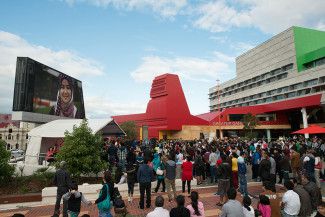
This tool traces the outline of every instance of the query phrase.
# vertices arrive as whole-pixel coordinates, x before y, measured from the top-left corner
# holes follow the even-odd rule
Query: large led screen
[[[85,118],[84,104],[83,100],[82,83],[78,80],[45,65],[26,57],[18,57],[17,60],[14,97],[13,107],[13,111],[23,111],[44,114],[53,115],[70,118]]]

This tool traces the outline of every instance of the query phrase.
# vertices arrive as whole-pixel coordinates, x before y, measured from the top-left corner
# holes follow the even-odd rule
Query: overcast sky
[[[235,76],[235,57],[293,25],[325,30],[325,0],[231,0],[200,1],[174,0],[35,0],[31,1],[3,0],[0,4],[0,113],[11,113],[12,105],[16,56],[27,56],[77,78],[83,82],[83,87],[86,113],[89,118],[107,117],[114,115],[144,112],[148,101],[151,82],[154,77],[167,72],[179,75],[192,114],[199,114],[209,111],[208,89],[216,84],[216,79],[223,81],[229,80]]]

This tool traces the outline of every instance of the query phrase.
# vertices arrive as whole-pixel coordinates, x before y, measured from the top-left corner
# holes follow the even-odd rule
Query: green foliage
[[[8,164],[11,155],[10,152],[6,150],[6,145],[5,141],[1,140],[0,141],[0,183],[5,182],[11,179],[11,178],[14,173],[14,167]]]
[[[126,136],[126,140],[133,140],[137,139],[138,134],[137,129],[136,123],[133,121],[125,121],[127,122],[123,122],[120,126],[127,135]]]
[[[57,162],[65,161],[67,164],[67,169],[73,177],[79,178],[82,174],[87,175],[93,173],[97,174],[105,168],[105,162],[101,160],[100,155],[103,143],[102,138],[99,134],[93,134],[91,129],[89,128],[87,120],[83,120],[83,121],[79,127],[74,126],[73,132],[65,132],[64,144],[61,148],[57,156]]]
[[[257,137],[257,133],[253,131],[259,123],[257,117],[253,115],[250,113],[243,115],[243,119],[242,122],[244,126],[243,128],[245,131],[245,137],[249,138],[247,139],[252,139]]]

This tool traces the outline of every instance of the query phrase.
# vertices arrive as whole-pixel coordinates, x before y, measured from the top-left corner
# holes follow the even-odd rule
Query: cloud
[[[205,59],[190,57],[179,57],[171,58],[155,56],[147,56],[142,58],[142,62],[135,70],[131,72],[131,76],[135,81],[140,82],[150,82],[158,75],[166,73],[174,73],[187,80],[204,81],[206,82],[221,76],[225,79],[233,74],[230,66],[234,64],[234,58],[226,55],[219,52],[215,52],[213,56],[209,59]]]
[[[251,19],[249,15],[244,11],[243,12],[236,10],[236,8],[227,5],[225,1],[220,0],[218,1],[213,1],[200,5],[196,11],[199,16],[197,20],[195,21],[193,25],[201,29],[208,30],[212,32],[222,32],[228,30],[233,26],[239,27],[240,26],[249,26],[251,23]]]
[[[1,75],[0,84],[0,112],[10,112],[12,107],[12,103],[16,62],[16,58],[19,56],[26,56],[73,76],[79,78],[83,76],[98,76],[104,74],[102,65],[92,60],[80,56],[72,51],[62,50],[55,51],[48,48],[30,43],[17,35],[2,31],[0,31],[0,77]]]
[[[90,4],[94,5],[98,7],[103,7],[105,8],[111,5],[118,9],[131,10],[138,9],[150,8],[154,13],[158,13],[160,16],[164,17],[171,18],[177,15],[181,9],[185,7],[187,4],[187,0],[133,0],[66,0],[66,2],[70,5],[72,5],[79,2],[86,2]]]
[[[200,5],[196,11],[197,17],[193,23],[195,27],[213,32],[220,32],[227,31],[234,27],[255,27],[266,33],[277,33],[294,25],[315,28],[322,27],[325,22],[325,18],[324,14],[325,8],[325,0],[313,0],[312,2],[308,0],[235,0],[231,1],[219,0],[215,0]],[[235,2],[236,7],[230,5],[231,2]]]
[[[113,115],[135,114],[136,113],[144,113],[146,109],[146,103],[138,102],[140,101],[134,102],[129,102],[121,103],[113,102],[106,97],[91,96],[87,97],[86,95],[85,100],[87,116],[89,118],[107,118]]]

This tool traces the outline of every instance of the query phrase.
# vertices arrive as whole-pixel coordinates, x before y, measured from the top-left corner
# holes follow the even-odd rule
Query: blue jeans
[[[284,181],[284,183],[288,181],[290,181],[289,175],[289,171],[282,170],[283,177]]]
[[[98,217],[113,217],[110,212],[111,211],[105,211],[99,210],[99,214]]]
[[[297,215],[290,215],[284,212],[284,210],[281,210],[281,216],[284,217],[297,217]]]
[[[210,171],[211,179],[211,183],[216,182],[217,181],[216,174],[216,166],[214,165],[215,166],[210,166]]]
[[[239,178],[239,182],[240,186],[239,185],[239,190],[242,194],[246,196],[247,194],[248,196],[247,186],[247,182],[246,175],[244,174],[238,174]]]

